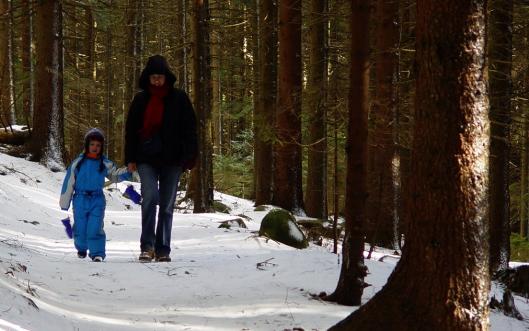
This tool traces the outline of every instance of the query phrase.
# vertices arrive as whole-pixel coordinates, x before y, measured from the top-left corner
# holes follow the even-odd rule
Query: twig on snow
[[[272,260],[275,258],[270,258],[264,261],[256,263],[256,268],[259,270],[266,270],[267,265],[268,266],[270,266],[274,267],[278,265],[274,263],[272,263],[268,262]]]

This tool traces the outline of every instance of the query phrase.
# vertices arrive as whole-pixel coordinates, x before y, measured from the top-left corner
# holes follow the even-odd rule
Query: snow
[[[0,130],[8,131],[11,132],[11,128],[14,132],[26,132],[28,131],[28,127],[25,125],[12,125],[5,128],[1,127],[0,126]]]
[[[299,250],[255,235],[266,212],[254,211],[253,202],[216,192],[215,198],[232,208],[232,215],[216,213],[202,214],[174,213],[171,263],[138,263],[141,220],[139,207],[120,195],[129,183],[111,185],[105,189],[107,204],[105,227],[107,235],[107,261],[99,263],[78,259],[72,241],[67,238],[60,220],[68,214],[59,209],[58,200],[64,173],[50,171],[41,165],[0,153],[0,298],[0,329],[15,330],[281,330],[299,327],[309,330],[325,330],[347,316],[354,308],[313,300],[310,294],[334,291],[340,270],[339,257],[323,247],[312,245],[307,249]],[[370,272],[366,280],[371,286],[364,290],[364,303],[383,287],[399,258],[391,252],[377,249],[366,263]],[[492,312],[492,330],[526,330],[529,324]],[[218,223],[232,218],[244,213],[248,228],[219,229]],[[515,297],[517,306],[524,316],[529,316],[529,306],[523,298]]]
[[[294,222],[288,222],[290,236],[299,242],[301,242],[304,238],[303,233],[298,228]]]

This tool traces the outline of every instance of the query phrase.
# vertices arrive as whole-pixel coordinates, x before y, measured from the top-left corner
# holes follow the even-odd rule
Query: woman
[[[130,172],[138,170],[141,182],[142,208],[142,231],[140,241],[141,253],[139,257],[140,261],[148,262],[152,260],[170,262],[170,245],[173,213],[179,179],[182,172],[193,167],[197,152],[196,117],[191,103],[185,91],[173,87],[176,79],[163,56],[156,55],[149,58],[139,80],[139,87],[143,90],[135,95],[129,110],[126,126],[125,149],[125,162]],[[156,207],[159,203],[158,220],[156,225]]]

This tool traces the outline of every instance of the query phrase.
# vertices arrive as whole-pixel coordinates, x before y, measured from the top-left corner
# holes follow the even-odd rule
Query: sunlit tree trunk
[[[409,218],[409,230],[401,259],[384,287],[372,299],[330,330],[462,330],[489,330],[489,295],[488,196],[489,129],[485,50],[486,44],[486,0],[447,0],[443,2],[431,0],[420,0],[417,5],[417,76],[416,87],[417,91],[410,186],[410,198],[405,215]]]
[[[280,0],[279,5],[279,44],[278,97],[276,116],[277,141],[274,148],[273,199],[274,204],[290,211],[297,212],[303,210],[302,175],[301,134],[301,99],[302,77],[301,38],[301,0]]]
[[[63,52],[62,29],[62,7],[59,1],[46,0],[36,3],[36,52],[37,56],[36,69],[36,90],[33,134],[29,146],[33,160],[39,161],[52,170],[64,170],[64,142],[63,123],[64,119],[63,108]]]

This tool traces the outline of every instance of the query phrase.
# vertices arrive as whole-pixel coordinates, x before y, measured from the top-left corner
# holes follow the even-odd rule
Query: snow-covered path
[[[236,217],[224,214],[175,214],[173,226],[172,263],[138,263],[140,226],[139,208],[120,195],[125,186],[113,185],[106,191],[107,205],[105,228],[107,235],[107,259],[103,264],[78,259],[72,241],[66,237],[60,220],[67,215],[58,208],[58,197],[64,173],[52,173],[37,164],[0,154],[0,329],[13,330],[266,330],[281,330],[299,327],[309,330],[325,330],[355,309],[313,300],[309,294],[333,290],[340,270],[337,257],[324,248],[313,246],[305,250],[298,250],[254,236],[264,212],[254,212],[251,202],[219,194],[215,197],[234,208],[233,214],[243,213],[252,219],[246,221],[248,229],[218,229],[219,222]],[[366,281],[373,286],[366,288],[364,300],[368,300],[385,282],[396,260],[386,262],[366,261],[371,273]],[[525,330],[527,324],[493,313],[493,330]],[[524,314],[529,317],[529,307],[518,304]]]

